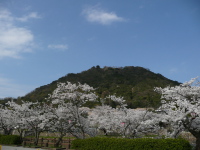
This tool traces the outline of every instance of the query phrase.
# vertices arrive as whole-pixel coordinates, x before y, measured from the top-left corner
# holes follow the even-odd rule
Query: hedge
[[[81,139],[77,139],[72,141],[71,149],[86,150],[131,150],[191,150],[192,148],[188,141],[187,141],[183,139],[152,139],[148,138],[134,139],[128,139],[110,138],[104,138],[94,137],[96,138]]]
[[[20,136],[16,135],[0,135],[0,144],[11,145],[16,145],[21,144]]]

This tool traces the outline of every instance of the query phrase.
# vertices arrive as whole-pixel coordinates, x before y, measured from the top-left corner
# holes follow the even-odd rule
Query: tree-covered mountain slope
[[[85,83],[97,89],[94,91],[100,96],[98,97],[104,98],[111,94],[115,94],[118,96],[122,96],[127,100],[128,106],[132,108],[141,107],[155,107],[159,105],[160,99],[160,95],[154,92],[154,87],[165,87],[169,85],[173,86],[181,84],[179,82],[170,80],[159,74],[154,73],[147,69],[140,67],[129,66],[125,67],[115,68],[117,67],[107,67],[101,68],[98,66],[89,69],[80,73],[74,74],[75,73],[70,73],[47,85],[42,86],[38,88],[21,98],[18,100],[33,101],[45,101],[45,98],[47,98],[57,86],[57,82],[66,82],[68,81],[73,83],[77,83],[79,82],[83,84]],[[116,105],[108,100],[107,99],[107,103],[111,103],[114,107]],[[91,106],[91,103],[86,105]]]

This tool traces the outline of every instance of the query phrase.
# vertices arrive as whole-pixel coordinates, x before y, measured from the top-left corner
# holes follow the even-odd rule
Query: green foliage
[[[21,144],[20,136],[16,135],[0,135],[0,144],[12,145],[16,145]]]
[[[129,139],[109,138],[99,138],[95,137],[97,138],[79,139],[73,140],[71,148],[81,150],[126,150],[171,150],[191,150],[191,146],[188,141],[187,141],[183,139],[152,139],[148,138],[138,139]]]
[[[104,98],[109,95],[115,94],[118,96],[123,96],[127,102],[129,108],[146,107],[158,107],[160,104],[160,95],[154,91],[154,87],[165,87],[169,85],[173,86],[181,84],[179,82],[170,80],[159,74],[154,73],[147,69],[141,67],[137,67],[131,66],[115,68],[111,67],[107,67],[101,68],[98,66],[89,69],[80,73],[75,74],[71,73],[54,81],[50,84],[42,86],[36,89],[25,96],[18,99],[18,100],[31,101],[41,101],[39,102],[45,101],[49,94],[51,94],[56,87],[58,82],[66,82],[68,81],[72,83],[76,83],[80,82],[81,84],[85,83],[97,89],[95,91],[99,97]],[[94,107],[95,105],[99,105],[99,103],[87,103],[86,106],[90,107]],[[117,105],[107,100],[106,104],[110,103],[114,108]]]
[[[12,100],[16,102],[18,100],[15,98],[11,97],[8,97],[4,98],[0,98],[0,105],[7,105],[5,104],[9,101],[13,101]]]

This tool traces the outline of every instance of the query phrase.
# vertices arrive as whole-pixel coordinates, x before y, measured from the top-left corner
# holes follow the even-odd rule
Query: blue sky
[[[200,75],[200,67],[199,63],[200,49],[200,0],[94,0],[13,0],[0,0],[0,98],[23,96],[40,86],[48,84],[69,73],[78,73],[97,65],[101,67],[108,66],[120,67],[129,66],[139,66],[147,68],[156,73],[159,73],[170,79],[182,82],[188,81],[192,78]]]

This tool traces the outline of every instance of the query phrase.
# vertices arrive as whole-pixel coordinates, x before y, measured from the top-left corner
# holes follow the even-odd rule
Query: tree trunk
[[[61,135],[58,139],[55,145],[57,146],[55,147],[59,147],[60,143],[61,144],[63,137],[63,135]]]
[[[130,127],[130,122],[128,122],[124,130],[123,135],[125,137],[129,136],[130,135],[126,135],[129,125]]]
[[[192,122],[190,122],[189,123],[188,118],[183,124],[186,129],[188,129],[188,130],[196,139],[196,145],[195,150],[200,150],[200,132],[197,130],[196,132],[195,128],[191,128],[191,126]],[[192,121],[196,121],[196,119],[192,120]]]
[[[35,132],[35,138],[34,145],[37,146],[38,144],[38,143],[40,132],[36,131]]]
[[[11,135],[11,134],[13,130],[12,129],[8,129],[4,128],[4,134],[7,135]]]
[[[104,128],[102,128],[99,130],[103,131],[104,135],[107,136],[108,135],[106,129]]]
[[[20,141],[23,142],[23,132],[18,133],[20,134]]]
[[[197,137],[196,140],[196,146],[195,150],[200,150],[200,137]]]
[[[23,139],[23,135],[25,131],[24,129],[17,129],[18,132],[20,136],[20,140],[22,143]]]

